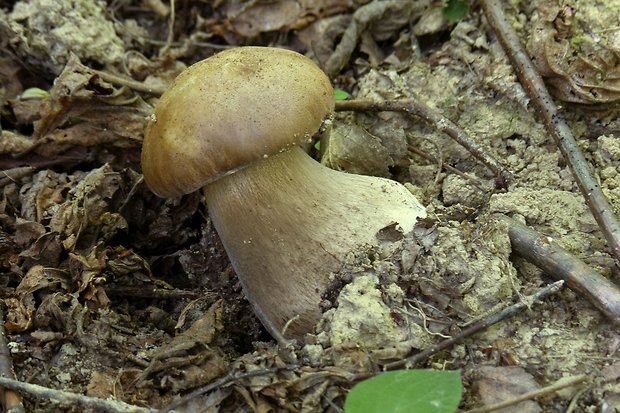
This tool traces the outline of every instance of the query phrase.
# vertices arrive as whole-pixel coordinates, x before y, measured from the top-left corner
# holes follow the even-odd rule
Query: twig
[[[418,148],[409,148],[410,154],[414,154],[419,156],[432,162],[439,164],[440,168],[444,168],[465,180],[469,182],[481,192],[485,194],[489,194],[490,190],[484,188],[484,183],[479,179],[473,175],[469,175],[450,165],[440,160],[438,160],[433,156],[423,151]]]
[[[298,364],[292,364],[282,367],[275,367],[251,371],[251,372],[235,374],[235,370],[231,371],[226,375],[208,385],[188,393],[164,408],[158,411],[157,413],[169,413],[188,402],[209,392],[225,386],[230,383],[249,378],[276,373],[282,371],[292,371],[302,366]]]
[[[548,237],[544,236],[513,219],[505,216],[498,217],[508,225],[508,232],[512,245],[513,251],[541,269],[555,280],[565,280],[568,287],[577,292],[584,297],[607,317],[615,323],[620,323],[620,288],[588,266],[583,262],[569,253]]]
[[[165,89],[159,86],[151,85],[144,82],[137,81],[133,79],[123,76],[110,73],[105,71],[101,71],[89,68],[91,71],[101,77],[101,79],[107,82],[117,85],[121,86],[125,86],[135,91],[140,92],[147,93],[156,96],[160,96],[164,93]]]
[[[0,377],[0,385],[10,389],[30,394],[37,397],[53,401],[66,406],[78,405],[82,407],[94,410],[111,413],[155,413],[156,410],[149,408],[145,408],[133,405],[117,400],[108,399],[106,400],[87,396],[75,393],[51,389],[39,385],[22,382],[4,377]]]
[[[174,34],[175,12],[175,0],[170,0],[170,9],[169,22],[168,33],[165,45],[160,51],[159,55],[162,56],[169,50],[174,40]]]
[[[451,121],[422,102],[414,99],[403,99],[401,100],[391,100],[379,101],[359,100],[337,101],[335,105],[335,111],[370,111],[374,112],[391,111],[395,111],[417,116],[421,118],[430,125],[441,132],[445,133],[458,143],[468,150],[471,154],[494,173],[496,177],[500,178],[504,186],[515,180],[512,174],[503,167],[500,162],[491,157],[476,144],[464,131]]]
[[[466,338],[503,320],[516,314],[525,308],[529,308],[533,303],[541,300],[551,294],[558,292],[563,287],[564,281],[558,281],[540,290],[523,300],[508,307],[494,315],[480,321],[463,330],[461,333],[449,339],[445,340],[426,350],[404,359],[389,363],[383,366],[384,370],[392,370],[404,367],[410,367],[415,365],[435,354],[450,347],[461,342]]]
[[[144,182],[144,178],[142,174],[136,181],[129,192],[125,197],[123,201],[119,207],[118,210],[119,213],[124,214],[126,209],[129,204],[129,203],[137,193],[140,187],[142,187]]]
[[[0,307],[0,377],[15,379],[15,374],[13,369],[13,365],[8,346],[8,341],[6,337],[6,332],[4,326],[4,309]],[[12,390],[6,389],[0,392],[2,395],[2,405],[7,412],[16,413],[25,413],[25,411],[20,394]]]
[[[325,71],[331,79],[335,77],[350,59],[354,51],[361,36],[366,30],[370,24],[376,21],[380,21],[388,12],[401,14],[406,13],[410,13],[412,9],[412,3],[400,0],[377,1],[375,0],[358,8],[353,14],[351,22],[343,34],[339,43],[334,51],[325,64]]]
[[[564,413],[572,413],[576,411],[577,405],[578,402],[581,397],[588,389],[586,386],[575,393],[571,399],[570,403],[569,404]]]
[[[480,4],[484,11],[489,24],[498,38],[510,60],[520,81],[527,93],[537,113],[541,116],[543,123],[561,151],[593,215],[601,228],[615,257],[620,259],[620,224],[604,194],[590,171],[589,166],[564,118],[558,111],[540,75],[535,68],[520,42],[516,33],[507,21],[498,0],[481,0]]]
[[[122,297],[149,298],[164,299],[196,299],[202,296],[201,294],[192,291],[179,289],[166,289],[153,286],[140,286],[136,287],[128,286],[120,286],[116,287],[112,286],[107,286],[105,292],[111,296]]]
[[[587,380],[587,375],[579,375],[568,379],[562,379],[551,385],[537,390],[525,393],[515,398],[487,406],[466,411],[465,413],[486,413],[502,409],[506,407],[513,406],[523,401],[534,399],[541,396],[553,393],[564,388],[569,387]]]

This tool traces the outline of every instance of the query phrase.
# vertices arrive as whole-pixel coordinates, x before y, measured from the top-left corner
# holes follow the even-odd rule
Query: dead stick
[[[443,168],[469,182],[484,194],[492,192],[490,189],[485,189],[482,181],[473,175],[469,175],[450,165],[440,160],[438,160],[431,155],[417,148],[411,147],[408,153],[417,155],[423,158],[435,163],[439,163],[441,168]]]
[[[335,111],[369,111],[373,112],[390,111],[400,112],[418,116],[437,130],[445,133],[458,143],[464,147],[477,159],[494,173],[496,177],[500,178],[505,187],[514,180],[513,175],[503,167],[500,162],[493,158],[484,151],[460,128],[446,117],[431,108],[422,102],[414,99],[376,101],[362,100],[337,101],[335,105]]]
[[[122,75],[114,74],[109,72],[96,70],[91,68],[89,68],[92,72],[96,74],[103,80],[107,82],[111,83],[115,85],[125,86],[135,91],[153,95],[156,96],[160,96],[164,93],[165,89],[158,85],[149,85],[148,83],[137,81],[131,78]]]
[[[615,257],[620,259],[620,225],[610,205],[593,176],[586,160],[562,115],[558,111],[540,75],[535,68],[520,42],[516,33],[507,21],[498,0],[481,0],[480,2],[490,26],[498,38],[510,60],[520,81],[527,93],[536,111],[540,115],[547,130],[554,139],[569,166],[578,185],[592,213],[599,225]]]
[[[510,306],[499,312],[489,317],[479,321],[464,330],[458,335],[446,340],[442,341],[436,345],[426,350],[404,359],[389,363],[383,366],[384,370],[392,370],[405,367],[410,368],[439,352],[451,347],[476,333],[493,325],[507,318],[516,314],[525,308],[529,308],[531,304],[544,298],[549,295],[559,291],[562,287],[565,281],[557,281],[523,300]],[[361,377],[359,374],[355,379],[363,379],[368,377]]]
[[[47,388],[39,385],[22,382],[4,377],[0,377],[0,386],[24,393],[27,393],[37,397],[55,402],[67,406],[80,406],[89,409],[89,411],[97,411],[109,413],[156,413],[155,409],[141,407],[133,405],[114,399],[101,399],[80,394]]]
[[[542,270],[554,279],[566,281],[567,286],[584,297],[607,317],[615,323],[620,323],[620,288],[592,269],[582,261],[570,254],[551,239],[529,228],[515,220],[502,215],[499,219],[508,224],[508,231],[513,251]]]
[[[127,286],[121,286],[119,287],[106,287],[106,293],[111,296],[143,298],[170,299],[196,299],[202,296],[195,292],[186,290],[176,289],[166,289],[153,286],[141,286],[137,287]]]

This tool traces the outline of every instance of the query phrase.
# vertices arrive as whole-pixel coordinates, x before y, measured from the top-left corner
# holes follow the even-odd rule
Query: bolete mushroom
[[[328,78],[311,60],[300,54],[282,49],[261,47],[241,47],[222,52],[191,66],[179,75],[157,104],[146,130],[141,159],[145,182],[154,193],[162,197],[173,197],[203,189],[210,216],[248,299],[262,323],[276,339],[282,339],[282,328],[290,321],[286,335],[299,338],[311,330],[321,316],[320,303],[331,273],[340,269],[348,253],[365,244],[376,244],[376,232],[396,222],[405,231],[411,231],[418,217],[425,216],[425,210],[404,186],[388,179],[348,174],[332,170],[315,161],[299,146],[309,143],[316,132],[328,128],[334,107],[332,87]]]

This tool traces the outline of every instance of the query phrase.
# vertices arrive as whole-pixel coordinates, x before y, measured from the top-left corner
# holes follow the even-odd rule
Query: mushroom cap
[[[162,96],[147,126],[142,150],[141,161],[145,182],[154,193],[162,197],[173,197],[195,191],[221,176],[231,173],[255,161],[308,142],[332,113],[334,107],[333,90],[328,78],[313,61],[298,53],[282,49],[263,47],[241,47],[222,52],[195,64],[184,70]]]

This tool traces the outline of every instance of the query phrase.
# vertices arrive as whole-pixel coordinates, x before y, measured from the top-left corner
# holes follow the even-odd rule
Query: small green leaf
[[[321,141],[319,140],[318,139],[314,145],[314,148],[318,151],[320,151],[321,145]]]
[[[344,407],[345,413],[450,413],[455,413],[460,401],[462,392],[462,385],[459,371],[409,370],[399,370],[401,371],[386,372],[358,384],[352,388],[347,397]]]
[[[443,9],[444,16],[450,23],[455,23],[466,17],[469,12],[469,6],[466,0],[448,0]]]
[[[23,91],[19,98],[22,100],[41,100],[47,98],[50,94],[46,91],[36,87],[32,87]]]
[[[349,93],[343,90],[339,89],[335,89],[334,92],[334,99],[337,100],[347,100],[351,97]]]

